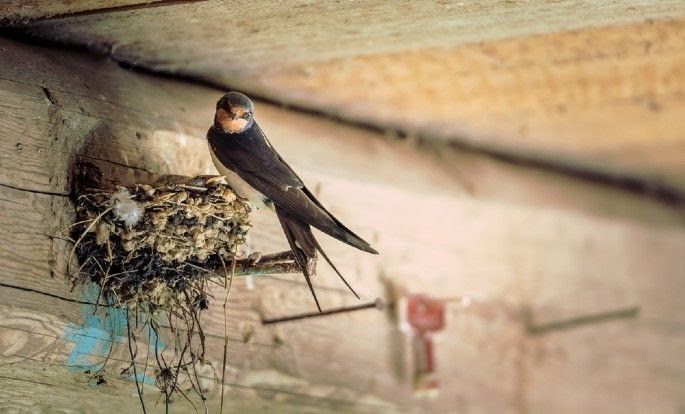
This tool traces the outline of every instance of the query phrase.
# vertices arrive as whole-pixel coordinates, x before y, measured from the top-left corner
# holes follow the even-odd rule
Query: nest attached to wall
[[[135,361],[137,352],[136,338],[147,336],[155,351],[155,381],[168,404],[172,395],[180,394],[189,401],[185,391],[194,390],[205,401],[196,365],[210,365],[205,358],[205,337],[201,324],[200,313],[209,307],[211,301],[210,284],[222,286],[227,290],[223,301],[224,319],[231,281],[234,275],[299,273],[300,269],[290,251],[263,256],[258,262],[241,252],[250,226],[250,207],[235,194],[222,177],[212,176],[185,177],[177,176],[162,177],[156,185],[138,184],[125,187],[106,184],[99,169],[87,161],[77,164],[75,180],[76,223],[68,228],[74,245],[68,260],[70,268],[67,274],[74,286],[95,284],[99,293],[94,303],[94,314],[100,307],[121,309],[125,313],[130,363],[121,373],[133,377],[145,412]],[[160,337],[162,328],[170,330],[169,344],[160,351],[157,342]],[[220,382],[223,388],[226,357],[225,351]],[[107,358],[95,376],[100,376],[107,363]]]
[[[143,184],[117,188],[111,192],[100,190],[79,195],[77,199],[77,223],[71,236],[76,240],[74,251],[79,260],[79,268],[72,276],[76,283],[94,282],[101,287],[99,298],[108,303],[131,309],[143,307],[149,311],[180,307],[189,312],[207,307],[207,278],[222,278],[217,269],[230,271],[231,265],[240,252],[250,225],[249,208],[220,177],[201,177],[155,187]]]
[[[173,347],[160,350],[154,343],[156,363],[155,382],[168,404],[172,395],[179,393],[189,400],[183,389],[194,391],[205,401],[197,371],[197,364],[205,365],[205,339],[201,324],[200,312],[208,308],[211,297],[209,283],[225,286],[224,313],[232,276],[236,273],[237,263],[242,274],[249,274],[253,263],[247,259],[238,260],[250,225],[248,205],[239,198],[220,176],[176,177],[172,182],[153,186],[144,184],[110,187],[103,185],[99,170],[90,164],[82,164],[77,176],[76,212],[77,220],[70,230],[74,244],[68,263],[76,256],[78,267],[72,266],[69,275],[74,285],[96,284],[100,289],[94,307],[118,308],[125,311],[131,364],[122,371],[122,376],[132,374],[144,409],[141,387],[134,362],[137,352],[136,338],[147,335],[150,342],[159,340],[162,327],[170,330]],[[293,270],[287,257],[274,264],[266,273]],[[96,375],[106,367],[107,359]]]

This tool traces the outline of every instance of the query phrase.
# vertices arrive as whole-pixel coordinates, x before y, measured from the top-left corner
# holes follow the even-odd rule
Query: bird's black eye
[[[251,115],[251,113],[247,112],[246,112],[241,115],[241,118],[245,119],[249,119]]]

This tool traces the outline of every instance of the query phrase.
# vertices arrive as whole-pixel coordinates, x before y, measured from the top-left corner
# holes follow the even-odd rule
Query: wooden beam
[[[30,32],[53,40],[90,46],[96,49],[111,50],[118,59],[147,66],[151,69],[189,72],[208,77],[222,73],[221,80],[230,81],[236,75],[264,69],[345,58],[411,51],[429,48],[440,48],[590,28],[639,23],[646,19],[660,20],[684,17],[685,13],[678,0],[585,2],[576,4],[549,1],[506,4],[493,0],[484,1],[474,5],[456,2],[404,1],[392,4],[375,0],[363,4],[351,2],[286,4],[267,1],[238,1],[228,5],[217,0],[193,3],[179,2],[168,6],[109,12],[36,22],[30,26]]]
[[[618,177],[631,177],[658,186],[670,187],[681,193],[685,193],[685,88],[685,38],[681,35],[685,28],[685,19],[675,21],[649,22],[555,33],[450,47],[329,60],[313,64],[308,62],[290,67],[278,66],[245,74],[246,84],[259,93],[304,107],[321,109],[340,117],[428,138],[445,140],[515,158]]]
[[[445,140],[499,154],[602,175],[646,182],[647,186],[683,194],[685,190],[684,122],[685,44],[683,37],[685,10],[680,1],[555,2],[516,2],[484,1],[475,5],[462,2],[387,2],[300,4],[295,14],[291,4],[233,2],[229,8],[215,1],[73,17],[37,22],[26,27],[23,32],[47,40],[84,46],[112,57],[117,61],[156,72],[186,76],[231,88],[240,89],[265,98],[377,128],[430,139]]]

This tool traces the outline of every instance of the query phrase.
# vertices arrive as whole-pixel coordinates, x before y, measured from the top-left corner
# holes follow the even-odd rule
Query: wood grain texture
[[[126,6],[154,4],[165,0],[153,0],[149,1],[133,0],[71,0],[53,1],[49,2],[38,0],[3,0],[0,4],[0,19],[6,19],[12,21],[25,21],[35,19],[48,18],[60,15],[89,12],[106,9],[120,9]]]
[[[380,1],[356,2],[263,2],[214,0],[195,4],[182,4],[131,11],[70,17],[33,23],[31,32],[48,36],[52,39],[113,50],[117,58],[134,63],[146,63],[155,68],[179,71],[203,67],[211,68],[225,76],[278,66],[348,57],[389,53],[436,47],[451,47],[463,44],[593,27],[640,22],[647,18],[660,19],[682,16],[685,12],[678,1],[624,1],[559,3],[551,1],[504,3],[493,0],[470,4],[456,2],[406,1],[391,3]]]
[[[501,154],[617,177],[627,176],[683,193],[685,189],[685,120],[685,40],[685,7],[681,1],[531,2],[406,2],[272,3],[206,1],[207,2],[67,18],[38,22],[26,28],[27,32],[44,39],[89,47],[121,62],[159,72],[183,75],[242,90],[277,101],[377,127],[400,131],[411,136],[450,141]]]
[[[312,108],[323,108],[346,118],[400,130],[426,137],[450,140],[500,153],[619,176],[639,177],[649,182],[683,190],[685,186],[685,69],[685,19],[671,22],[652,22],[582,30],[466,45],[453,48],[426,49],[397,53],[331,60],[315,64],[307,63],[290,68],[274,67],[269,70],[253,72],[249,79],[259,92],[275,91],[285,101]]]
[[[322,236],[322,245],[364,299],[389,298],[388,288],[468,299],[448,304],[447,329],[436,336],[436,359],[442,393],[434,400],[414,399],[410,383],[408,344],[391,313],[365,312],[264,327],[259,319],[313,310],[313,302],[302,279],[288,275],[256,279],[253,291],[240,279],[234,284],[229,305],[229,401],[235,409],[364,412],[421,411],[530,412],[594,410],[609,412],[634,412],[650,406],[673,412],[684,402],[683,357],[682,251],[685,247],[685,213],[682,209],[614,188],[435,144],[406,141],[257,102],[257,118],[272,142],[333,213],[381,250],[381,256],[365,255]],[[69,372],[65,365],[74,346],[63,334],[68,327],[81,325],[84,315],[78,290],[72,293],[63,278],[66,243],[51,236],[74,220],[69,200],[70,168],[76,158],[86,158],[123,183],[145,180],[159,174],[213,173],[204,138],[219,91],[125,71],[108,59],[0,40],[0,236],[0,346],[0,379],[2,407],[28,412],[48,406],[74,410],[73,401],[83,400],[85,412],[97,401],[109,407],[137,407],[134,385],[108,370],[105,385],[90,386],[83,374]],[[641,306],[637,319],[614,321],[531,337],[526,332],[521,311],[529,308],[537,322],[542,323],[633,305]],[[252,245],[263,252],[280,251],[287,246],[276,219],[268,214],[255,214]],[[331,270],[321,264],[315,283],[324,308],[357,303]],[[209,360],[220,366],[224,321],[220,303],[213,302],[205,316]],[[125,349],[115,349],[113,368],[125,360]],[[218,387],[209,379],[212,408],[217,403]],[[41,395],[42,401],[22,397],[30,387]],[[182,413],[193,408],[179,400],[172,408]],[[618,389],[635,397],[617,400],[611,393]],[[156,399],[154,390],[146,389],[147,398]]]

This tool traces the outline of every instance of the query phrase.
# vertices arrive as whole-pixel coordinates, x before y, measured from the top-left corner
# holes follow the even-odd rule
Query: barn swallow
[[[321,308],[311,282],[311,277],[315,275],[317,256],[317,250],[321,254],[355,296],[360,298],[324,252],[312,233],[311,226],[341,241],[366,252],[378,254],[369,244],[346,227],[327,210],[306,187],[300,178],[275,150],[254,119],[254,105],[248,97],[238,92],[229,92],[217,101],[214,122],[208,132],[207,137],[213,162],[220,174],[225,176],[228,183],[240,197],[247,199],[255,208],[269,208],[275,211],[294,256],[302,271],[319,311]]]

